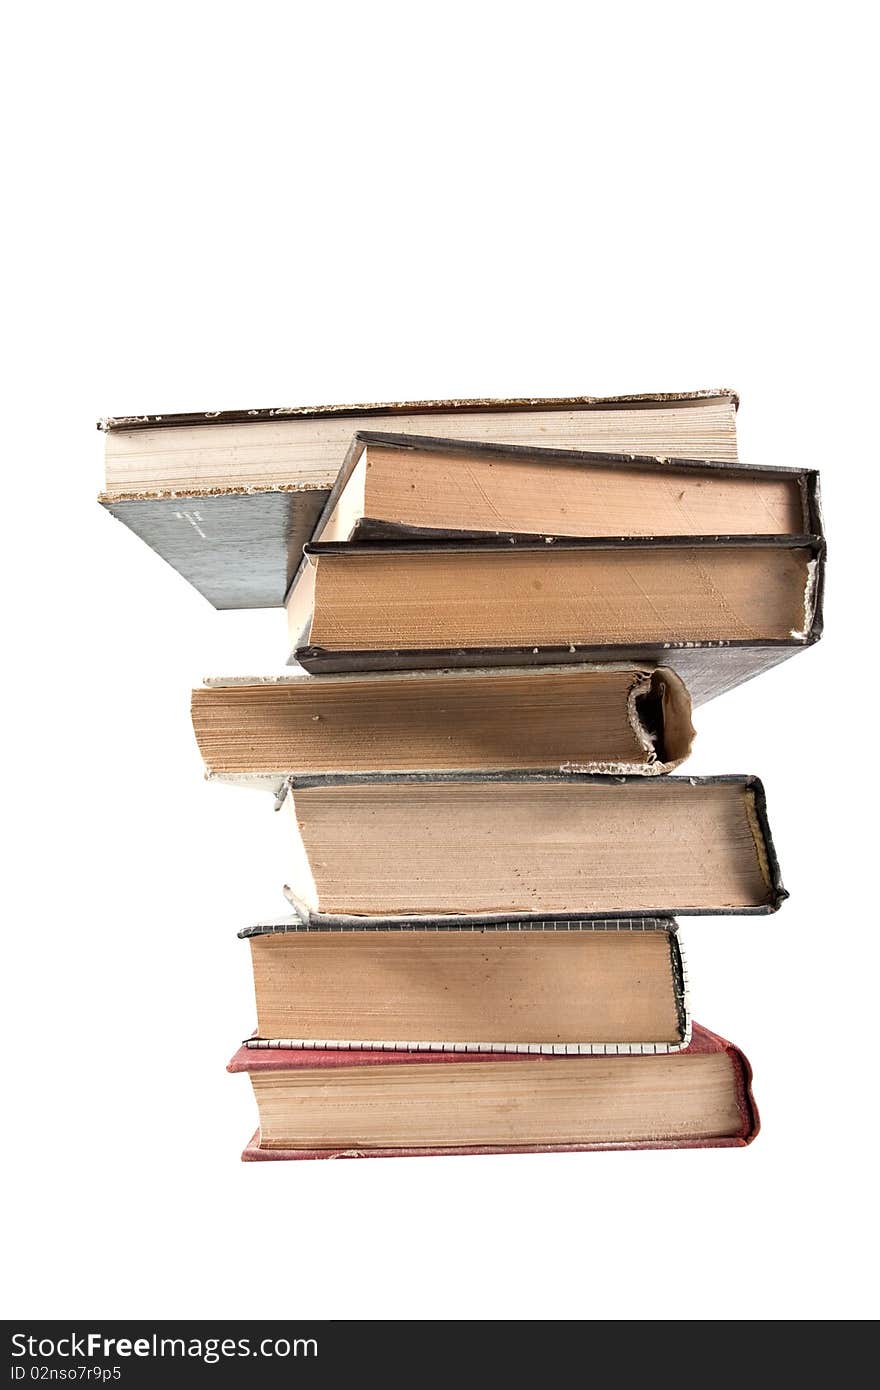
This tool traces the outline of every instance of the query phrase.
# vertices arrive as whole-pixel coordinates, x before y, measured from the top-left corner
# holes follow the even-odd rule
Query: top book
[[[99,501],[176,569],[218,609],[282,606],[302,555],[303,545],[310,540],[357,431],[371,429],[482,443],[735,463],[737,395],[724,389],[628,396],[533,399],[435,401],[107,418],[99,423],[105,434],[106,484]]]

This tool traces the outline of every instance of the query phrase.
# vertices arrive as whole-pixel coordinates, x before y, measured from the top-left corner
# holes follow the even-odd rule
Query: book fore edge
[[[690,1009],[689,972],[678,923],[657,919],[611,920],[598,923],[598,930],[625,931],[665,931],[670,937],[671,970],[676,1009],[682,1035],[678,1042],[576,1043],[504,1043],[323,1039],[267,1039],[252,1037],[242,1041],[246,1049],[257,1051],[295,1050],[464,1053],[585,1056],[669,1055],[685,1050],[691,1044],[693,1024]],[[484,926],[469,924],[458,928],[424,927],[414,930],[457,931],[597,930],[597,923],[548,922],[543,924],[511,923]],[[241,932],[240,936],[256,936],[278,932],[339,932],[348,928],[334,925],[316,925],[295,921],[289,924],[267,924]],[[396,932],[409,929],[393,926],[359,929]]]

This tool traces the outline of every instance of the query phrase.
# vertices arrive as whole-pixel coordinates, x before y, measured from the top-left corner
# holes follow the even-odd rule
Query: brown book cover
[[[266,422],[288,419],[320,420],[393,417],[399,414],[429,416],[457,413],[491,414],[501,411],[513,413],[551,412],[561,409],[582,410],[600,410],[639,407],[674,407],[691,402],[722,400],[730,402],[735,411],[739,405],[738,394],[729,388],[706,388],[680,392],[650,392],[600,396],[451,398],[401,402],[342,404],[314,406],[288,406],[194,412],[109,416],[98,421],[98,429],[107,432]]]

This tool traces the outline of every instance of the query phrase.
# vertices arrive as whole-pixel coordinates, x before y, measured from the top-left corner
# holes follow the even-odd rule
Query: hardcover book
[[[436,774],[295,778],[290,793],[296,828],[291,844],[294,894],[311,912],[369,918],[484,916],[506,918],[661,916],[774,912],[786,896],[768,825],[763,787],[755,777],[611,777],[574,774]]]
[[[745,536],[734,539],[713,537],[519,541],[319,543],[304,548],[308,562],[291,590],[287,611],[294,659],[312,672],[615,661],[675,669],[697,705],[813,644],[821,636],[825,549],[821,537]]]
[[[616,454],[359,431],[354,437],[311,541],[330,541],[497,536],[525,538],[778,535],[799,536],[820,533],[817,472],[783,467],[756,467],[728,461]]]
[[[227,1070],[249,1073],[259,1112],[259,1128],[242,1155],[245,1161],[666,1148],[742,1147],[752,1141],[759,1129],[748,1060],[733,1044],[695,1024],[689,1048],[672,1054],[597,1056],[460,1052],[415,1052],[239,1049]]]
[[[571,1054],[666,1053],[680,1050],[690,1039],[686,969],[677,925],[670,918],[567,922],[419,924],[371,926],[290,921],[262,925],[242,931],[251,948],[258,1019],[258,1034],[246,1042],[248,1049],[408,1050]]]
[[[209,777],[267,787],[279,795],[288,776],[337,772],[526,770],[661,774],[678,766],[688,755],[693,737],[690,700],[683,683],[672,670],[570,665],[552,668],[440,671],[327,676],[317,680],[300,674],[286,677],[213,679],[192,692],[192,725]]]
[[[99,422],[105,438],[105,490],[98,499],[107,510],[155,550],[218,609],[282,606],[306,543],[324,507],[354,432],[376,424],[401,433],[641,454],[736,460],[736,396],[728,390],[598,398],[463,400],[114,417]]]

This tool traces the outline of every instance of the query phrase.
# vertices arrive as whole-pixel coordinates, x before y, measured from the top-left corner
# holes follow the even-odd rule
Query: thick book
[[[819,532],[819,476],[814,470],[748,465],[727,461],[616,454],[360,431],[355,436],[311,541],[330,542],[422,537],[430,539],[493,536],[538,538],[652,536],[762,535],[800,536]]]
[[[311,673],[613,661],[673,667],[698,705],[811,645],[821,636],[825,544],[820,536],[754,536],[518,541],[319,543],[305,547],[307,561],[287,600],[293,658]]]
[[[736,460],[736,395],[727,389],[601,398],[459,400],[112,417],[99,422],[105,438],[105,489],[98,499],[107,510],[155,550],[218,609],[282,606],[295,571],[343,462],[353,434],[376,423],[398,433],[651,455]]]
[[[423,1050],[584,1055],[675,1052],[686,1046],[690,1036],[686,966],[677,924],[672,919],[640,919],[479,923],[465,921],[454,925],[356,926],[306,923],[296,918],[243,930],[251,951],[257,1011],[257,1034],[244,1044],[249,1049]]]
[[[690,700],[682,681],[671,670],[571,665],[546,668],[439,671],[326,676],[318,680],[302,675],[259,678],[214,678],[192,692],[191,710],[194,733],[209,777],[266,787],[279,795],[288,776],[337,772],[527,770],[662,774],[678,766],[689,754],[693,737]]]
[[[259,1128],[241,1156],[246,1161],[675,1148],[742,1147],[751,1142],[760,1128],[747,1058],[731,1043],[695,1023],[689,1048],[673,1054],[576,1057],[544,1054],[521,1055],[465,1052],[411,1053],[239,1049],[227,1070],[249,1073],[259,1112]]]
[[[313,913],[368,918],[426,917],[433,920],[459,916],[538,918],[662,916],[774,912],[786,896],[768,825],[763,787],[756,777],[613,777],[578,774],[436,774],[319,777],[291,779],[289,801],[293,803],[291,878],[295,897]]]

